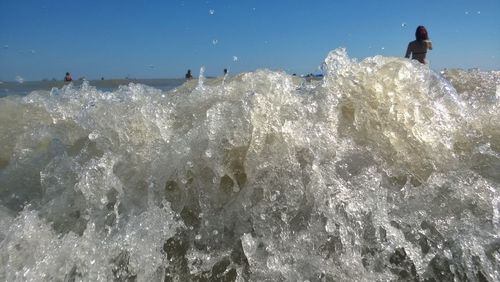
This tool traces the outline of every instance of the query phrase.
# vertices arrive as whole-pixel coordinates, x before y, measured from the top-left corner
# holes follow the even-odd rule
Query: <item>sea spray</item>
[[[261,70],[229,77],[187,82],[169,92],[133,83],[109,92],[100,91],[88,83],[78,86],[70,84],[54,91],[35,91],[25,97],[0,98],[0,280],[13,281],[48,280],[101,281],[134,279],[138,281],[241,280],[303,281],[448,280],[494,281],[500,279],[499,228],[500,114],[496,88],[500,81],[498,72],[447,70],[437,74],[415,61],[377,56],[359,62],[348,57],[344,49],[336,49],[325,59],[323,80],[309,81],[280,72]]]

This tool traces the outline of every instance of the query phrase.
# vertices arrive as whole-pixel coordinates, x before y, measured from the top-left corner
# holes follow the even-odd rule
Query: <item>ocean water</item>
[[[186,79],[108,79],[106,80],[95,80],[87,81],[90,85],[101,91],[113,91],[117,90],[119,86],[131,83],[142,84],[166,91],[170,90],[182,84]],[[29,94],[34,91],[41,90],[51,91],[54,88],[61,88],[70,83],[61,81],[52,81],[47,80],[43,81],[29,81],[18,83],[20,82],[0,82],[0,98],[8,96],[17,95],[24,96]],[[81,86],[85,80],[76,80],[71,82],[73,86]]]
[[[87,82],[46,90],[37,90],[25,95],[10,95],[0,99],[0,281],[446,281],[500,281],[500,71],[447,70],[437,73],[414,61],[378,56],[359,61],[349,58],[344,49],[336,49],[330,53],[323,64],[325,78],[313,82],[281,72],[262,70],[224,78],[191,80],[168,91],[134,82],[106,91]]]

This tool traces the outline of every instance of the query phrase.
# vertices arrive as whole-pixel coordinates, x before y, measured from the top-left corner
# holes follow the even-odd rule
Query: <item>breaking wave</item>
[[[500,72],[449,70],[437,73],[414,61],[377,56],[359,62],[349,58],[342,48],[328,54],[323,66],[325,77],[318,81],[309,81],[280,72],[265,70],[209,80],[189,81],[170,92],[132,83],[111,92],[101,91],[86,83],[78,87],[71,85],[49,91],[35,91],[25,97],[11,96],[0,99],[0,280],[13,281],[63,280],[68,281],[354,281],[420,280],[437,281],[500,281],[500,116],[498,91]]]

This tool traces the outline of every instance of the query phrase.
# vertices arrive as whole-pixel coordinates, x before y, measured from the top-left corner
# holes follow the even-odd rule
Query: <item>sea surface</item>
[[[84,80],[76,80],[71,82],[57,81],[39,81],[7,82],[0,83],[0,97],[15,95],[25,96],[34,91],[44,90],[49,91],[55,88],[61,88],[71,83],[73,87],[79,87],[85,82],[101,91],[112,91],[117,90],[119,86],[131,83],[141,84],[157,88],[158,89],[166,91],[171,90],[176,87],[182,85],[185,81],[185,79],[110,79],[106,80],[92,80],[88,81]]]
[[[284,73],[264,69],[232,76],[186,81],[118,81],[0,85],[11,92],[0,99],[0,281],[500,281],[500,71],[444,70],[438,73],[413,60],[378,56],[359,61],[350,58],[344,49],[335,49],[324,59],[324,79],[310,81]]]

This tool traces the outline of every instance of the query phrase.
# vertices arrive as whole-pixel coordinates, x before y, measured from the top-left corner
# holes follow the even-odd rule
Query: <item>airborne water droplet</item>
[[[233,56],[233,61],[236,61],[234,62],[238,61],[238,57],[237,56]]]
[[[218,41],[217,39],[213,39],[212,42],[213,45],[215,45],[219,42]]]
[[[215,11],[214,9],[210,9],[209,12],[210,15],[214,15]]]

